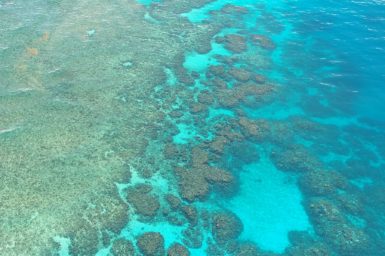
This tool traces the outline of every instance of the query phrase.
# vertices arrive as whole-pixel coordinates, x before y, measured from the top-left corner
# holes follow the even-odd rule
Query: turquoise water
[[[0,255],[214,255],[279,255],[288,256],[311,255],[385,255],[385,91],[383,87],[385,64],[385,1],[284,1],[226,0],[178,1],[174,0],[146,1],[54,1],[36,0],[28,2],[0,0]]]

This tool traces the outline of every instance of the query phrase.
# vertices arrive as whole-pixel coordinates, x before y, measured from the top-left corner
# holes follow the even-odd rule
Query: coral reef
[[[370,237],[361,229],[355,227],[347,221],[345,217],[338,207],[330,201],[322,198],[312,198],[307,205],[309,215],[313,223],[317,233],[329,244],[342,255],[362,255],[367,253],[370,248]]]
[[[137,245],[140,251],[146,256],[163,256],[165,253],[164,243],[164,239],[162,235],[160,233],[156,232],[148,232],[141,235],[137,238]]]
[[[294,246],[288,249],[286,253],[289,256],[329,256],[333,254],[328,250],[326,246],[321,244],[314,244],[316,245],[308,246]]]
[[[243,229],[243,225],[240,219],[234,214],[230,212],[222,212],[218,213],[215,213],[212,218],[212,231],[213,237],[217,243],[221,244],[226,243],[234,239],[235,239],[242,233]]]
[[[243,82],[247,82],[251,77],[251,73],[248,71],[244,69],[240,68],[231,68],[229,71],[229,73],[232,77],[238,81]]]
[[[242,6],[239,6],[231,4],[227,4],[221,9],[221,13],[222,12],[226,14],[247,14],[249,12],[248,9]]]
[[[202,247],[204,237],[202,232],[198,227],[194,227],[190,225],[187,228],[182,231],[183,239],[183,243],[190,248],[198,248]]]
[[[5,83],[1,89],[0,166],[1,172],[0,201],[2,205],[0,239],[0,255],[51,255],[61,247],[52,238],[58,235],[70,240],[70,254],[75,255],[95,255],[100,250],[109,250],[112,255],[190,255],[191,249],[206,250],[207,255],[293,256],[368,255],[385,251],[382,219],[385,203],[383,177],[383,126],[356,117],[340,119],[341,113],[352,110],[336,108],[342,98],[338,88],[316,87],[322,75],[307,85],[307,72],[319,75],[310,64],[308,70],[292,69],[290,61],[299,62],[304,58],[291,59],[290,55],[303,41],[296,41],[285,45],[273,34],[282,32],[284,25],[261,4],[239,6],[220,1],[211,5],[212,0],[161,0],[142,5],[134,1],[107,2],[86,0],[74,1],[63,0],[50,2],[46,20],[54,20],[48,27],[53,30],[45,33],[46,25],[32,28],[40,34],[37,40],[29,37],[24,29],[12,29],[22,37],[11,51],[0,48],[1,56],[6,56],[1,74]],[[241,241],[240,235],[249,224],[227,210],[233,207],[229,202],[241,194],[243,175],[259,174],[255,167],[248,173],[245,167],[251,164],[263,164],[271,160],[286,179],[283,185],[298,186],[315,233],[289,232],[290,246],[280,254],[261,250],[254,241]],[[257,178],[255,184],[262,185],[270,180]],[[203,19],[195,24],[189,21],[192,16]],[[274,57],[283,63],[276,70]],[[244,25],[244,18],[251,16],[252,22]],[[164,224],[166,233],[150,232],[160,230]],[[64,7],[65,17],[56,15]],[[251,186],[251,194],[258,190]],[[176,239],[169,245],[174,234]]]
[[[305,148],[301,146],[296,146],[294,145],[287,149],[279,151],[272,151],[271,157],[273,161],[277,168],[284,171],[307,172],[313,170],[321,169],[322,165],[318,159],[317,159]]]
[[[234,182],[234,178],[229,172],[216,168],[205,166],[201,166],[203,167],[191,170],[189,170],[178,168],[174,171],[177,176],[179,181],[179,192],[181,196],[184,200],[190,201],[201,200],[205,199],[208,195],[210,190],[210,184],[215,185],[221,184],[230,186]]]
[[[167,252],[167,256],[189,256],[190,254],[189,250],[184,246],[178,243],[175,243],[171,245]]]
[[[235,53],[241,53],[247,50],[247,41],[245,37],[237,34],[229,34],[225,36],[224,37],[224,38],[220,40],[218,37],[217,42],[223,42],[226,49]]]
[[[313,170],[304,174],[300,179],[299,184],[302,190],[306,193],[312,195],[324,195],[336,192],[337,189],[345,189],[348,183],[345,177],[339,173],[335,171],[319,171]]]
[[[112,246],[111,251],[112,252],[114,256],[120,256],[131,255],[135,255],[135,250],[133,245],[130,241],[123,239],[119,239],[114,241]]]
[[[254,144],[251,143],[246,141],[241,141],[243,142],[238,142],[232,143],[229,147],[229,154],[238,160],[243,164],[248,164],[252,162],[257,162],[259,159],[259,154]]]
[[[197,209],[193,206],[189,205],[184,205],[186,206],[182,206],[181,209],[185,217],[186,217],[192,226],[196,225],[198,221],[198,213]]]
[[[238,244],[236,249],[233,253],[234,255],[239,256],[243,255],[246,256],[261,256],[265,254],[262,254],[255,244],[246,242],[242,242],[241,244]]]
[[[178,197],[171,194],[167,194],[165,198],[166,200],[169,204],[171,208],[171,209],[175,210],[179,208],[181,206],[182,202]]]
[[[143,184],[139,184],[132,187],[134,188],[129,188],[127,191],[127,200],[134,208],[136,212],[137,213],[141,216],[146,217],[154,217],[157,213],[160,207],[159,198],[156,196],[150,193],[152,189],[153,188],[149,185]]]
[[[276,47],[273,41],[269,38],[265,36],[261,35],[254,34],[256,35],[251,35],[251,38],[252,42],[260,46],[265,49],[272,50]]]

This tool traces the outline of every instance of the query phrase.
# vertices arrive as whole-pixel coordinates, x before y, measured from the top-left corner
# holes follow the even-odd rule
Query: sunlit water
[[[385,1],[236,1],[115,1],[111,3],[99,1],[0,1],[0,255],[240,255],[385,255],[385,203],[385,92],[383,88],[385,64]]]

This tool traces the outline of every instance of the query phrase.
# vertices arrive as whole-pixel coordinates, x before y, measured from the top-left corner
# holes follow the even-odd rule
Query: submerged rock
[[[242,233],[243,229],[243,225],[240,219],[234,214],[230,212],[220,212],[222,213],[218,213],[214,214],[212,221],[212,233],[215,241],[220,244],[225,243],[234,239],[235,239]]]
[[[137,238],[137,245],[140,251],[141,252],[146,256],[164,256],[165,252],[164,243],[164,239],[162,235],[160,233],[156,232],[147,232]]]

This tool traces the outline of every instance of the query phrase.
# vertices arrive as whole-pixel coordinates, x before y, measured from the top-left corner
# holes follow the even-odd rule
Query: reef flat
[[[130,161],[142,155],[149,141],[156,131],[162,116],[155,101],[149,97],[157,84],[161,84],[165,78],[163,69],[178,56],[183,43],[177,34],[143,20],[145,8],[135,2],[118,2],[111,4],[92,1],[63,1],[46,6],[43,1],[37,5],[40,15],[32,22],[12,17],[13,8],[25,8],[21,2],[9,6],[2,14],[2,20],[9,20],[10,24],[21,23],[21,27],[2,36],[2,43],[10,45],[1,53],[7,64],[2,64],[1,113],[1,125],[2,129],[0,154],[1,170],[1,255],[41,255],[50,251],[53,243],[52,236],[72,237],[74,247],[79,244],[81,252],[95,252],[99,244],[99,234],[108,230],[118,233],[129,219],[126,204],[120,199],[115,183],[128,181],[130,176]],[[132,67],[125,67],[124,63],[128,60],[132,62]],[[11,45],[15,39],[20,39],[19,44]],[[10,130],[15,125],[18,129]]]
[[[317,30],[321,25],[310,27],[309,6],[278,1],[169,0],[145,1],[51,1],[35,0],[28,3],[0,0],[0,255],[115,255],[248,255],[252,256],[347,255],[381,255],[385,253],[383,227],[384,193],[385,137],[383,120],[364,113],[356,89],[343,80],[345,57],[330,45],[322,45],[326,37]]]

